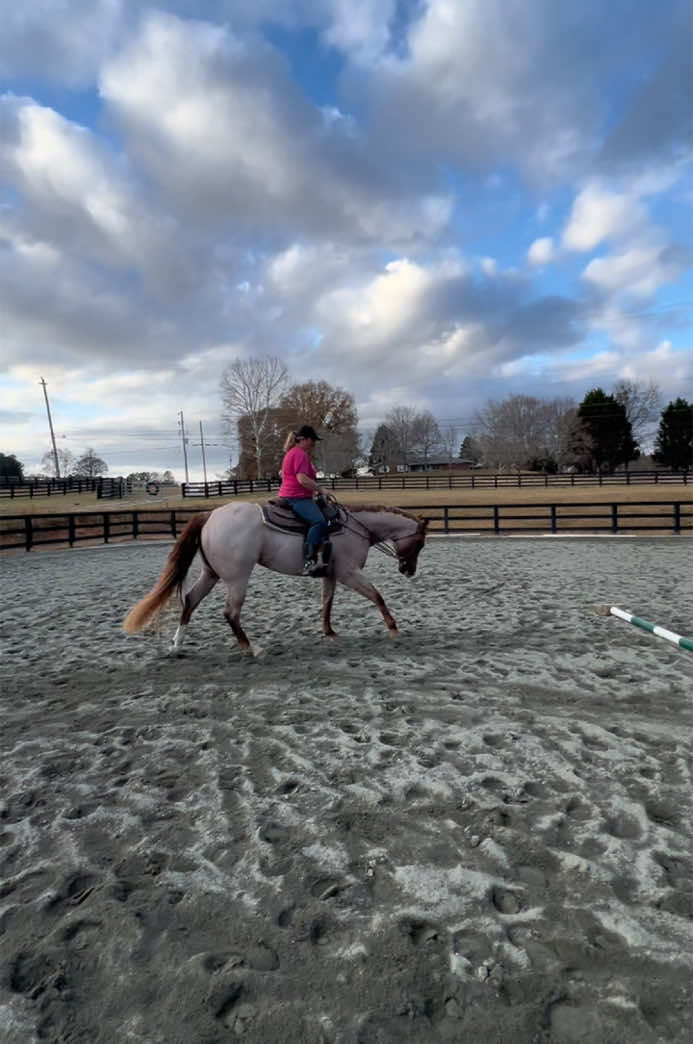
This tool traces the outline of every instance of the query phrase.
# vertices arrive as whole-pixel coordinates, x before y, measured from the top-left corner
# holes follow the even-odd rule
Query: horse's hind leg
[[[196,582],[186,594],[183,601],[183,607],[178,625],[172,641],[171,649],[176,652],[182,645],[186,627],[193,612],[200,602],[212,589],[218,580],[217,576],[204,567]]]
[[[396,623],[380,593],[360,570],[356,570],[345,578],[340,578],[340,582],[345,586],[355,591],[374,603],[379,609],[388,629],[389,635],[393,638],[397,636],[398,630]]]
[[[240,622],[240,616],[246,593],[248,577],[234,579],[233,584],[227,582],[227,596],[224,614],[237,640],[242,651],[253,654],[253,650],[249,640]]]

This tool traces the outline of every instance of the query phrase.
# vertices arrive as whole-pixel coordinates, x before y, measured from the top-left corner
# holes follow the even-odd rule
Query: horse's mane
[[[349,512],[355,514],[359,512],[388,512],[397,514],[408,518],[414,521],[418,521],[418,516],[397,507],[380,504],[359,503],[357,504],[341,504],[341,506]]]

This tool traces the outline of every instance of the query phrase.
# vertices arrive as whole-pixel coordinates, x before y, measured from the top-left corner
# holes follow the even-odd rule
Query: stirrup
[[[309,558],[305,560],[303,568],[303,575],[316,578],[326,576],[328,569],[325,563],[316,558]]]

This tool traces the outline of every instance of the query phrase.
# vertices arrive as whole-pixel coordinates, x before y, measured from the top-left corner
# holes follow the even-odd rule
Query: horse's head
[[[413,577],[416,572],[418,556],[425,543],[426,530],[428,525],[428,519],[416,516],[416,530],[411,534],[393,541],[399,565],[399,572],[409,577]]]

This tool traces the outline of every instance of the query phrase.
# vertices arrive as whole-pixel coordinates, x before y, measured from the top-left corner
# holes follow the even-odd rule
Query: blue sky
[[[594,385],[610,390],[619,379],[660,385],[662,405],[679,394],[693,401],[691,326],[693,235],[691,32],[689,4],[675,0],[589,0],[577,6],[551,0],[213,0],[151,4],[143,0],[38,0],[5,13],[0,53],[0,452],[15,453],[32,472],[49,446],[41,377],[47,381],[58,443],[78,456],[92,446],[113,473],[168,468],[183,479],[178,412],[189,429],[191,477],[201,477],[199,422],[204,424],[210,477],[224,472],[233,449],[220,424],[219,376],[234,357],[280,354],[295,381],[324,378],[353,392],[366,439],[393,405],[427,409],[464,438],[484,402],[518,393],[577,401]]]

